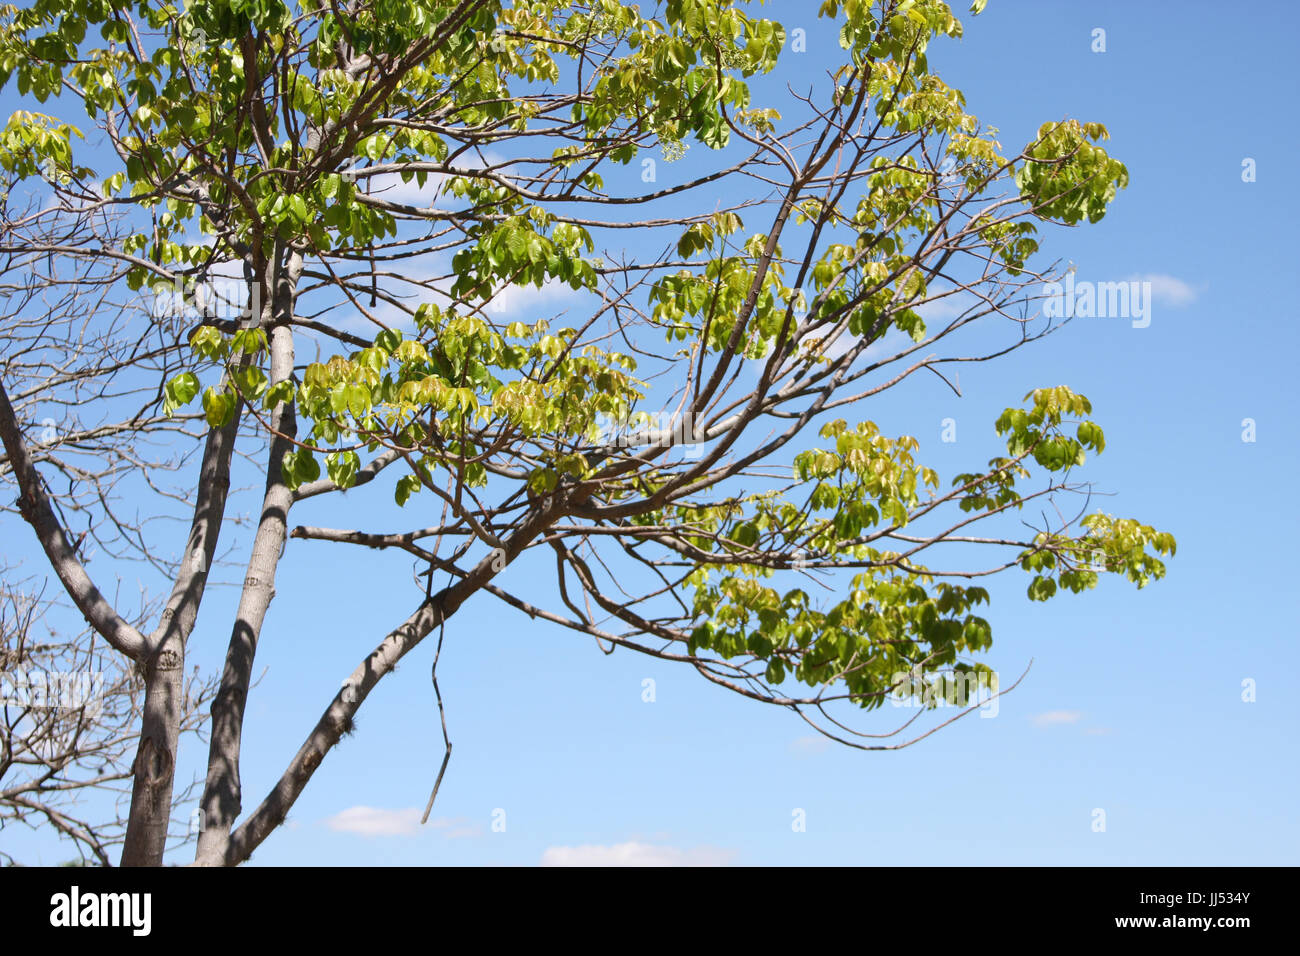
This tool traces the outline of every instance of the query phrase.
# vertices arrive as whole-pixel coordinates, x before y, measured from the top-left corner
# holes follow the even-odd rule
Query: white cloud
[[[521,285],[511,284],[504,287],[486,308],[488,315],[494,318],[517,319],[531,323],[544,316],[538,313],[546,312],[547,316],[564,310],[555,307],[575,298],[580,294],[561,279],[546,279],[541,287],[531,284]]]
[[[451,829],[444,835],[449,839],[454,839],[474,837],[482,835],[483,831],[481,827],[470,825],[472,826],[462,826]]]
[[[1150,282],[1151,295],[1154,300],[1166,305],[1177,307],[1189,305],[1195,301],[1209,285],[1194,286],[1173,276],[1155,273],[1129,276],[1130,281]]]
[[[974,297],[964,292],[953,292],[950,288],[939,287],[927,289],[928,300],[915,307],[915,311],[928,323],[954,319],[960,316],[977,301]]]
[[[916,345],[909,334],[900,329],[891,327],[884,335],[865,349],[861,356],[873,362],[893,357],[906,350]],[[858,340],[851,336],[845,336],[846,340],[852,345],[856,345]]]
[[[332,830],[353,833],[369,837],[410,835],[418,831],[421,813],[417,808],[387,809],[364,806],[353,806],[325,820],[326,825]]]
[[[659,846],[631,841],[613,845],[585,845],[574,847],[548,847],[543,854],[539,865],[561,867],[644,867],[721,866],[729,864],[735,856],[735,851],[706,846],[685,850],[670,846]]]
[[[439,205],[441,188],[447,177],[439,173],[427,173],[424,185],[420,185],[414,175],[409,182],[404,182],[400,174],[393,172],[366,177],[371,195],[389,202],[421,208],[429,208]],[[455,159],[455,167],[464,170],[473,170],[497,166],[505,161],[504,157],[488,149],[481,160],[474,153],[467,153]],[[359,167],[363,168],[365,164],[359,163]]]
[[[823,753],[829,748],[830,742],[829,738],[821,735],[806,735],[798,738],[791,743],[790,748],[793,753],[799,756],[805,756]]]
[[[323,821],[331,830],[353,833],[369,837],[396,836],[409,836],[422,831],[439,831],[448,840],[482,835],[483,828],[464,817],[444,817],[432,818],[424,824],[420,824],[421,812],[415,808],[386,809],[355,805]]]
[[[444,177],[440,174],[428,174],[423,185],[413,176],[409,182],[404,182],[398,173],[386,173],[366,178],[370,196],[389,202],[419,208],[436,207]],[[366,187],[362,184],[361,191],[366,191]]]
[[[541,287],[531,284],[507,284],[479,313],[498,325],[517,320],[532,324],[541,318],[550,319],[563,313],[574,306],[586,292],[572,289],[564,280],[546,279]],[[439,266],[433,261],[418,260],[419,268],[409,273],[413,280],[429,283],[429,288],[421,288],[409,283],[389,279],[379,282],[379,288],[404,302],[408,308],[414,309],[420,302],[430,302],[447,309],[453,302],[450,292],[450,281],[437,278]],[[371,315],[388,327],[410,333],[416,328],[413,317],[395,304],[381,299],[372,309],[365,293],[361,292],[357,297]],[[371,338],[380,330],[377,326],[349,304],[341,304],[335,318],[329,320],[332,327]],[[408,262],[407,268],[418,261],[414,258]]]
[[[483,834],[483,828],[477,824],[470,822],[466,817],[446,818],[433,818],[425,825],[431,828],[446,831],[443,835],[449,839],[454,839],[478,836]]]
[[[1035,726],[1044,727],[1065,724],[1075,724],[1084,716],[1081,711],[1058,710],[1046,712],[1036,715],[1031,718]]]

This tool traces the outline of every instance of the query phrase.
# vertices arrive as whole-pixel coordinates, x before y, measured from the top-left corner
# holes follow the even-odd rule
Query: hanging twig
[[[445,626],[445,620],[439,624],[439,636],[433,664],[431,670],[431,677],[440,716],[442,733],[445,746],[445,753],[432,791],[421,820],[422,825],[427,822],[446,770],[452,751],[452,745],[448,737],[445,716],[445,712],[437,680],[437,667],[441,652]],[[426,594],[430,593],[434,569],[431,564],[429,571],[429,583]]]

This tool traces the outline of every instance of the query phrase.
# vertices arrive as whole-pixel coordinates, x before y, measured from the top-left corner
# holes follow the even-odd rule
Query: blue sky
[[[1286,703],[1287,674],[1297,674],[1296,593],[1284,543],[1300,524],[1297,498],[1280,487],[1296,466],[1296,256],[1290,232],[1297,206],[1289,162],[1300,150],[1293,117],[1298,83],[1289,65],[1300,11],[1278,2],[1235,16],[1216,4],[992,1],[959,42],[935,42],[929,61],[1013,150],[1043,122],[1067,116],[1108,125],[1111,152],[1127,164],[1132,180],[1099,225],[1047,231],[1044,255],[1074,261],[1080,280],[1148,279],[1156,293],[1148,328],[1117,318],[1080,318],[1044,340],[993,363],[962,367],[960,399],[932,376],[874,403],[869,413],[886,434],[915,434],[921,459],[947,477],[998,452],[991,421],[1033,387],[1066,383],[1091,398],[1108,450],[1087,468],[1107,511],[1138,517],[1179,539],[1168,577],[1139,592],[1126,582],[1104,580],[1098,590],[1031,605],[1019,571],[990,583],[995,643],[985,661],[1012,679],[1034,660],[1029,675],[988,720],[976,714],[899,753],[860,753],[821,741],[793,714],[727,694],[690,670],[621,651],[605,657],[589,640],[478,598],[448,623],[439,675],[455,750],[429,826],[417,825],[443,751],[428,675],[435,642],[428,639],[364,705],[356,733],[326,759],[283,827],[258,850],[252,864],[507,864],[636,862],[766,864],[1295,864],[1300,858],[1294,713]],[[243,761],[245,809],[261,800],[347,673],[413,605],[405,559],[299,540],[289,544],[258,658],[267,671],[250,698]],[[831,59],[808,3],[772,3],[768,15],[809,32],[808,52],[783,58],[779,81],[805,79]],[[214,591],[190,645],[193,661],[211,667],[222,657],[235,591]],[[45,834],[3,834],[47,863],[66,857]],[[5,554],[30,555],[24,527],[2,524]],[[306,502],[293,523],[333,524],[328,503]],[[506,573],[543,579],[549,562],[521,561]],[[202,770],[206,749],[182,754],[181,775]],[[957,442],[939,441],[944,418],[956,421]],[[1242,181],[1244,159],[1255,160],[1256,181]],[[1095,28],[1105,30],[1105,52],[1093,52]],[[1255,441],[1242,441],[1245,418],[1255,421]],[[1242,701],[1245,680],[1255,681],[1256,701]],[[655,681],[654,702],[643,701],[644,680]]]

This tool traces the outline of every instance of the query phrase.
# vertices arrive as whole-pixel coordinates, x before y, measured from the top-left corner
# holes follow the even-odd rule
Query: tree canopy
[[[21,489],[20,508],[73,601],[102,637],[143,668],[147,690],[125,863],[160,862],[179,720],[177,682],[226,516],[233,456],[255,453],[265,480],[213,721],[198,862],[239,864],[275,829],[381,678],[471,599],[494,600],[614,646],[692,665],[707,679],[745,696],[791,708],[832,738],[867,750],[897,747],[848,723],[898,692],[931,702],[943,681],[991,674],[983,576],[1020,566],[1032,601],[1091,588],[1108,572],[1141,586],[1162,576],[1175,539],[1133,519],[1058,505],[1089,488],[1078,472],[1106,443],[1088,399],[1063,385],[1037,387],[990,424],[999,453],[946,479],[920,462],[917,438],[889,434],[883,394],[920,371],[943,387],[956,363],[992,361],[1060,326],[1036,306],[1057,264],[1040,264],[1039,227],[1097,222],[1128,179],[1101,123],[1050,119],[1024,147],[1008,151],[929,65],[930,45],[960,38],[964,26],[940,0],[825,0],[816,23],[834,23],[810,73],[799,45],[814,42],[739,0],[669,0],[648,11],[618,3],[385,0],[366,2],[43,0],[0,10],[0,85],[36,102],[10,116],[0,141],[5,181],[2,253],[18,286],[123,296],[122,353],[111,363],[52,338],[43,297],[10,293],[0,396],[1,474]],[[407,551],[428,578],[336,693],[273,789],[244,816],[238,765],[254,657],[288,539]],[[152,632],[127,623],[93,583],[59,506],[106,472],[66,467],[68,456],[104,457],[153,433],[194,462],[182,494],[156,506],[188,509],[189,536],[126,535],[166,573],[170,596]],[[23,409],[76,387],[115,425],[40,444]],[[358,498],[387,488],[409,519],[402,530],[352,530]],[[549,601],[509,573],[518,556],[538,550],[554,557]],[[333,527],[290,525],[295,505],[333,495]],[[103,306],[59,313],[70,328],[103,328]],[[90,495],[90,531],[114,526],[109,495]],[[544,292],[567,295],[562,315],[543,315]],[[1025,530],[1029,502],[1058,517]],[[66,492],[48,482],[56,469],[70,476]]]

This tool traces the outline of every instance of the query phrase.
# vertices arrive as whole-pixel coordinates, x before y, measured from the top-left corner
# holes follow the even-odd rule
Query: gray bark
[[[87,621],[111,646],[131,659],[140,661],[146,653],[147,643],[143,635],[119,616],[87,574],[53,509],[39,473],[32,460],[0,374],[0,435],[20,491],[18,506],[23,517],[32,527],[52,567],[68,594]]]
[[[350,730],[354,716],[379,681],[396,667],[400,660],[513,560],[526,546],[564,514],[565,503],[552,500],[551,506],[538,507],[502,545],[503,554],[487,554],[466,576],[427,599],[357,667],[332,700],[270,793],[229,838],[223,863],[232,866],[244,862],[268,835],[284,822],[288,812],[330,750]]]
[[[123,849],[122,866],[160,866],[163,862],[172,797],[180,723],[183,711],[185,646],[196,622],[223,521],[230,485],[230,467],[241,409],[236,409],[227,425],[209,432],[200,473],[198,497],[183,562],[157,628],[149,640],[150,651],[143,664],[146,687],[139,747],[133,768],[135,775],[128,826]]]
[[[283,480],[281,465],[286,455],[293,450],[297,416],[292,401],[276,405],[271,414],[272,436],[269,449],[263,505],[228,646],[220,689],[213,703],[208,770],[201,805],[201,826],[195,860],[199,865],[222,865],[226,856],[230,833],[242,807],[239,763],[244,719],[258,641],[274,593],[275,576],[287,537],[287,519],[295,496]],[[294,369],[294,347],[292,331],[287,323],[276,323],[270,330],[270,385],[292,378]],[[277,285],[273,312],[283,318],[291,313],[293,289],[302,270],[301,256],[291,256],[284,278]]]
[[[185,644],[197,618],[223,517],[229,488],[229,467],[238,421],[237,413],[225,427],[209,431],[200,472],[199,493],[180,569],[157,629],[147,638],[121,618],[91,580],[61,526],[28,451],[8,397],[0,381],[0,432],[20,489],[20,510],[32,527],[63,586],[86,619],[111,646],[140,665],[146,683],[141,738],[135,762],[132,799],[122,858],[123,866],[156,866],[162,863],[171,806],[178,735],[183,706]]]

